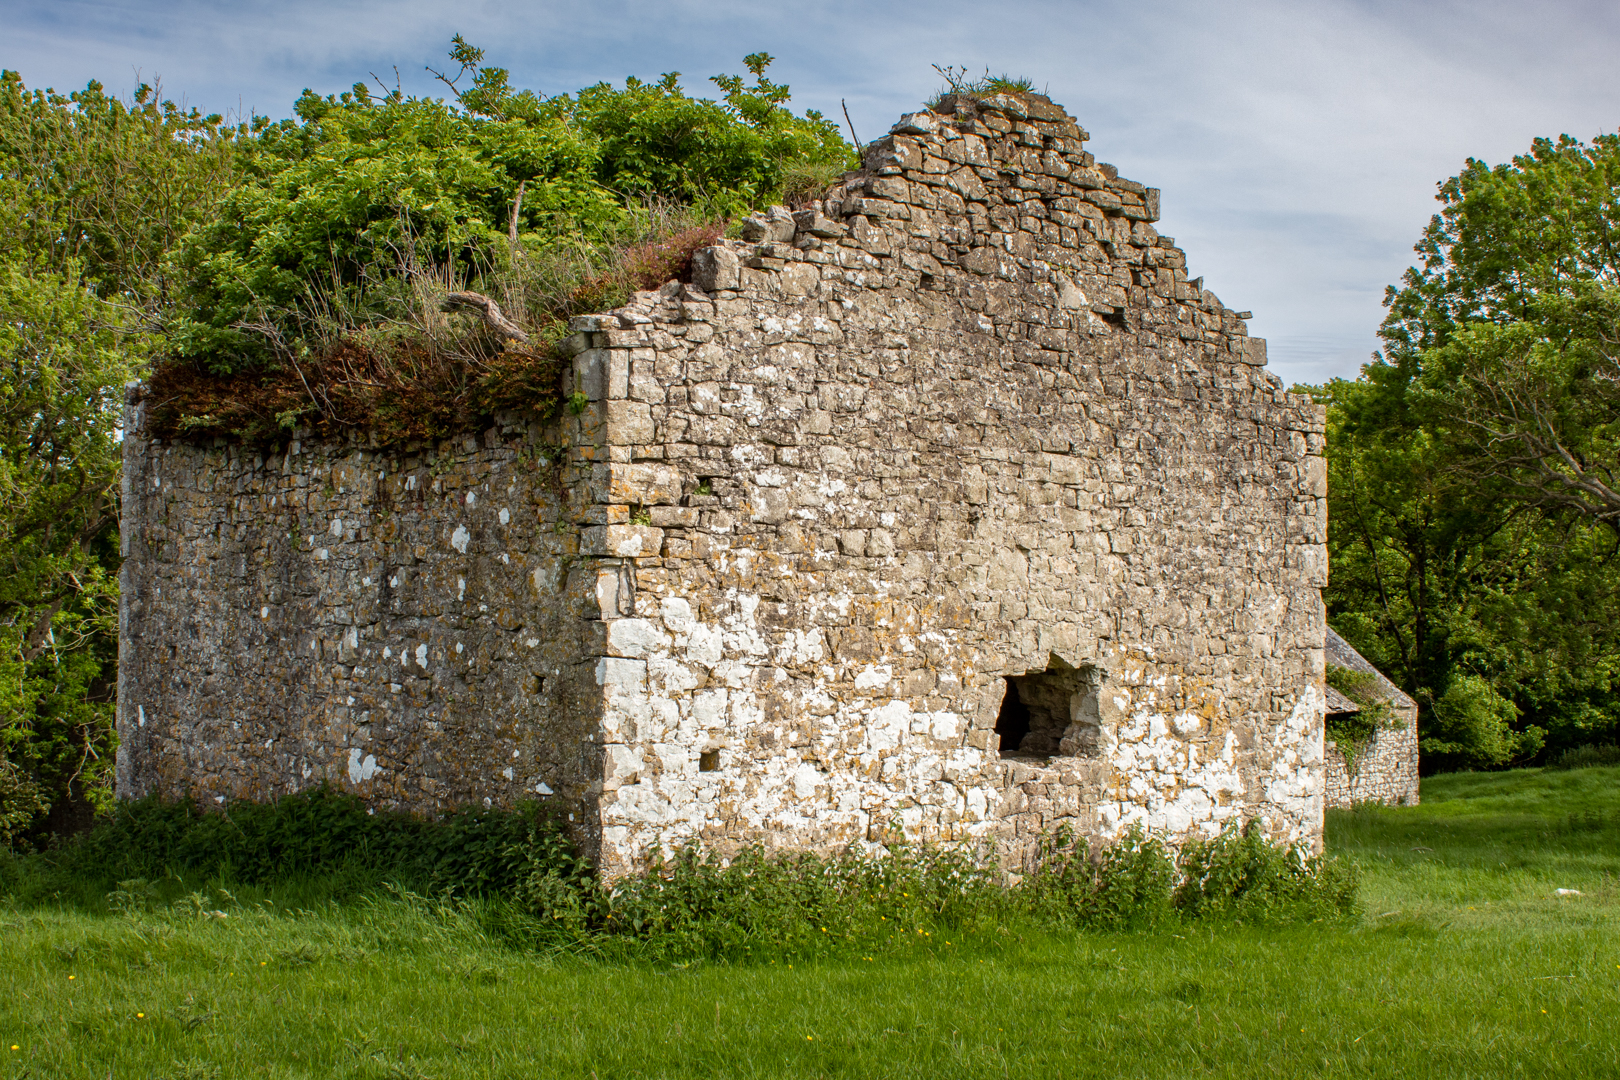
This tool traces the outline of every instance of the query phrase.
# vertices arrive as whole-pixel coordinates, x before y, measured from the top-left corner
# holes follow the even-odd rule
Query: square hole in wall
[[[1090,756],[1096,753],[1100,728],[1099,693],[1101,678],[1096,667],[1072,668],[1055,659],[1046,671],[1004,677],[1005,690],[996,726],[1001,757],[1042,760],[1057,756]]]
[[[720,767],[720,753],[718,749],[699,752],[699,772],[711,772],[718,771]]]

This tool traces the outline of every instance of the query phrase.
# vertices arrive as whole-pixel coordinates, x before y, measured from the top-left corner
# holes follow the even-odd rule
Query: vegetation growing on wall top
[[[753,78],[715,76],[721,100],[688,97],[674,72],[653,83],[602,84],[550,98],[511,88],[506,70],[483,65],[483,53],[458,37],[450,54],[460,69],[441,76],[452,98],[422,98],[356,84],[350,92],[322,97],[306,90],[290,119],[259,126],[245,152],[244,178],[222,197],[215,215],[180,239],[171,256],[179,299],[166,330],[173,352],[153,378],[153,415],[158,432],[269,437],[301,426],[371,429],[384,438],[426,437],[477,424],[494,409],[521,403],[544,409],[556,405],[557,361],[550,349],[571,315],[617,307],[632,291],[682,276],[694,250],[717,238],[727,217],[826,181],[855,162],[834,125],[813,111],[801,117],[787,110],[788,88],[767,78],[768,53],[745,59]],[[462,291],[490,298],[527,340],[510,349],[511,336],[442,310],[446,296]]]
[[[1330,714],[1325,723],[1325,736],[1334,742],[1345,759],[1347,773],[1354,777],[1359,760],[1378,731],[1398,727],[1401,722],[1388,701],[1380,691],[1379,677],[1372,673],[1330,664],[1326,669],[1326,682],[1360,707],[1357,712]]]

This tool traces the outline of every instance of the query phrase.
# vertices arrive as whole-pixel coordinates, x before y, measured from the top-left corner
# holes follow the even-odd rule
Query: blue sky
[[[1272,369],[1289,382],[1353,376],[1375,346],[1383,292],[1413,260],[1411,247],[1434,208],[1434,186],[1473,155],[1497,163],[1525,150],[1536,135],[1612,133],[1620,116],[1620,4],[1575,2],[1182,2],[1096,3],[1089,0],[933,0],[923,4],[822,0],[807,5],[715,0],[488,1],[344,0],[167,0],[0,0],[0,65],[20,71],[28,85],[72,89],[95,77],[117,92],[160,76],[165,93],[205,109],[285,115],[303,87],[334,93],[374,72],[392,83],[396,65],[407,91],[432,92],[424,64],[442,65],[450,36],[460,31],[524,87],[555,94],[599,81],[680,71],[691,90],[716,73],[742,71],[741,56],[762,49],[777,57],[772,76],[792,84],[795,105],[839,116],[845,99],[861,138],[871,140],[940,85],[931,64],[1030,76],[1092,133],[1091,149],[1127,176],[1164,189],[1162,229],[1187,249],[1190,268],[1231,307],[1254,311],[1253,332],[1269,338]]]

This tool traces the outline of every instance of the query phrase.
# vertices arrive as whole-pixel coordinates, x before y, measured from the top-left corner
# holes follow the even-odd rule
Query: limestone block
[[[940,129],[940,119],[931,111],[904,114],[891,129],[891,134],[928,136],[937,135]]]
[[[627,397],[629,384],[629,353],[625,350],[595,348],[581,352],[574,357],[574,387],[592,401]]]
[[[988,192],[976,171],[969,167],[961,167],[947,175],[947,183],[950,189],[969,201],[982,203],[988,199]]]
[[[699,510],[694,507],[672,506],[651,506],[648,511],[651,525],[659,528],[684,527],[688,528],[697,526],[699,522]]]
[[[682,493],[682,480],[680,472],[675,467],[646,463],[606,463],[592,466],[590,488],[593,501],[603,504],[654,506],[660,504],[673,504],[680,501]]]
[[[823,238],[839,238],[847,234],[847,230],[843,225],[824,215],[820,206],[794,212],[793,216],[797,230],[802,234]]]
[[[978,97],[977,107],[980,112],[989,111],[999,112],[1011,119],[1018,120],[1026,119],[1029,115],[1027,108],[1021,98],[1010,94],[1000,94]]]
[[[725,246],[717,246],[701,249],[694,254],[692,272],[694,284],[705,292],[736,289],[739,283],[740,258],[736,252]]]
[[[1161,189],[1149,187],[1144,190],[1143,197],[1146,214],[1146,222],[1158,221],[1161,217]]]
[[[795,225],[791,213],[781,206],[772,206],[765,213],[752,215],[745,219],[742,225],[742,235],[744,240],[755,241],[789,243],[794,239]]]
[[[617,400],[609,400],[604,410],[604,424],[607,439],[619,445],[632,446],[649,443],[653,440],[655,433],[649,405],[645,403]]]
[[[663,531],[655,527],[627,524],[613,524],[587,527],[580,532],[580,554],[588,555],[632,558],[654,556],[658,554],[662,545]]]
[[[873,219],[909,219],[911,215],[910,208],[905,204],[882,198],[871,198],[857,197],[845,201],[844,205],[846,214],[861,214]]]
[[[753,487],[750,493],[750,519],[755,522],[770,524],[780,524],[788,520],[794,508],[793,492],[779,488],[763,487]]]
[[[647,658],[666,651],[672,640],[650,620],[634,618],[621,618],[607,620],[606,647],[609,655],[633,658]]]

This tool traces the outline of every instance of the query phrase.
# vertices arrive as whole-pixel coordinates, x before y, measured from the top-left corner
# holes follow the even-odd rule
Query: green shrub
[[[1230,825],[1213,839],[1189,841],[1182,850],[1179,867],[1181,879],[1173,902],[1184,920],[1219,919],[1246,924],[1277,924],[1339,920],[1355,914],[1357,881],[1353,869],[1337,860],[1307,854],[1300,845],[1275,845],[1265,838],[1257,820],[1240,830]]]
[[[28,773],[0,756],[0,850],[8,849],[28,828],[36,818],[49,810],[50,803],[43,786]]]
[[[1101,930],[1150,929],[1173,918],[1172,893],[1176,868],[1172,853],[1157,839],[1133,826],[1120,840],[1093,856],[1084,840],[1077,840],[1066,826],[1041,842],[1035,870],[1017,886],[1026,905],[1036,914],[1063,924]]]
[[[79,276],[76,266],[30,273],[0,262],[0,819],[0,848],[16,837],[39,838],[47,819],[66,826],[110,801],[114,747],[112,694],[117,653],[117,517],[123,382],[144,372],[140,356],[144,341],[118,303],[97,296],[98,282]],[[5,148],[0,146],[0,182],[9,170]]]
[[[688,97],[673,73],[652,85],[630,78],[622,89],[606,83],[549,99],[509,87],[505,69],[482,66],[483,53],[458,38],[451,54],[461,65],[449,100],[373,94],[362,82],[346,93],[322,97],[307,90],[295,105],[296,118],[263,125],[237,149],[251,162],[208,220],[181,239],[170,257],[182,312],[168,332],[178,357],[217,377],[298,365],[328,349],[334,332],[429,322],[440,295],[461,288],[483,290],[531,329],[559,314],[557,302],[523,311],[535,262],[569,261],[579,282],[598,278],[647,203],[690,208],[700,220],[718,220],[781,197],[790,173],[855,163],[836,126],[815,112],[799,118],[787,109],[788,88],[767,79],[768,53],[746,57],[755,85],[738,76],[715,76],[723,101]],[[655,266],[657,252],[641,251],[642,274],[656,268],[658,284],[678,274],[684,254]]]
[[[1620,765],[1620,745],[1588,745],[1569,749],[1548,758],[1545,766],[1550,769],[1563,770],[1599,766]]]
[[[957,928],[994,909],[1000,893],[989,865],[960,851],[899,844],[883,855],[853,848],[829,857],[803,851],[771,856],[758,847],[745,848],[729,861],[687,846],[652,871],[619,882],[600,904],[601,920],[592,927],[601,944],[612,951],[659,961],[706,959],[750,960],[806,958],[852,952],[884,951],[915,936],[929,936],[941,928]]]
[[[468,896],[507,896],[548,857],[563,867],[567,845],[560,826],[530,806],[514,810],[468,810],[432,820],[389,811],[372,811],[356,796],[323,786],[264,803],[238,802],[208,811],[189,801],[165,801],[153,798],[116,804],[91,830],[35,857],[28,873],[35,894],[60,889],[65,881],[79,881],[105,892],[118,881],[173,879],[266,885],[296,877],[342,876],[360,890],[390,879],[412,888]],[[24,875],[18,860],[12,863],[12,882],[0,884],[15,893]]]
[[[1536,754],[1544,743],[1545,732],[1536,724],[1517,732],[1512,726],[1519,716],[1519,709],[1486,679],[1476,675],[1460,675],[1453,678],[1448,687],[1428,711],[1428,721],[1421,734],[1420,749],[1425,769],[1440,771],[1500,767],[1525,760]]]

